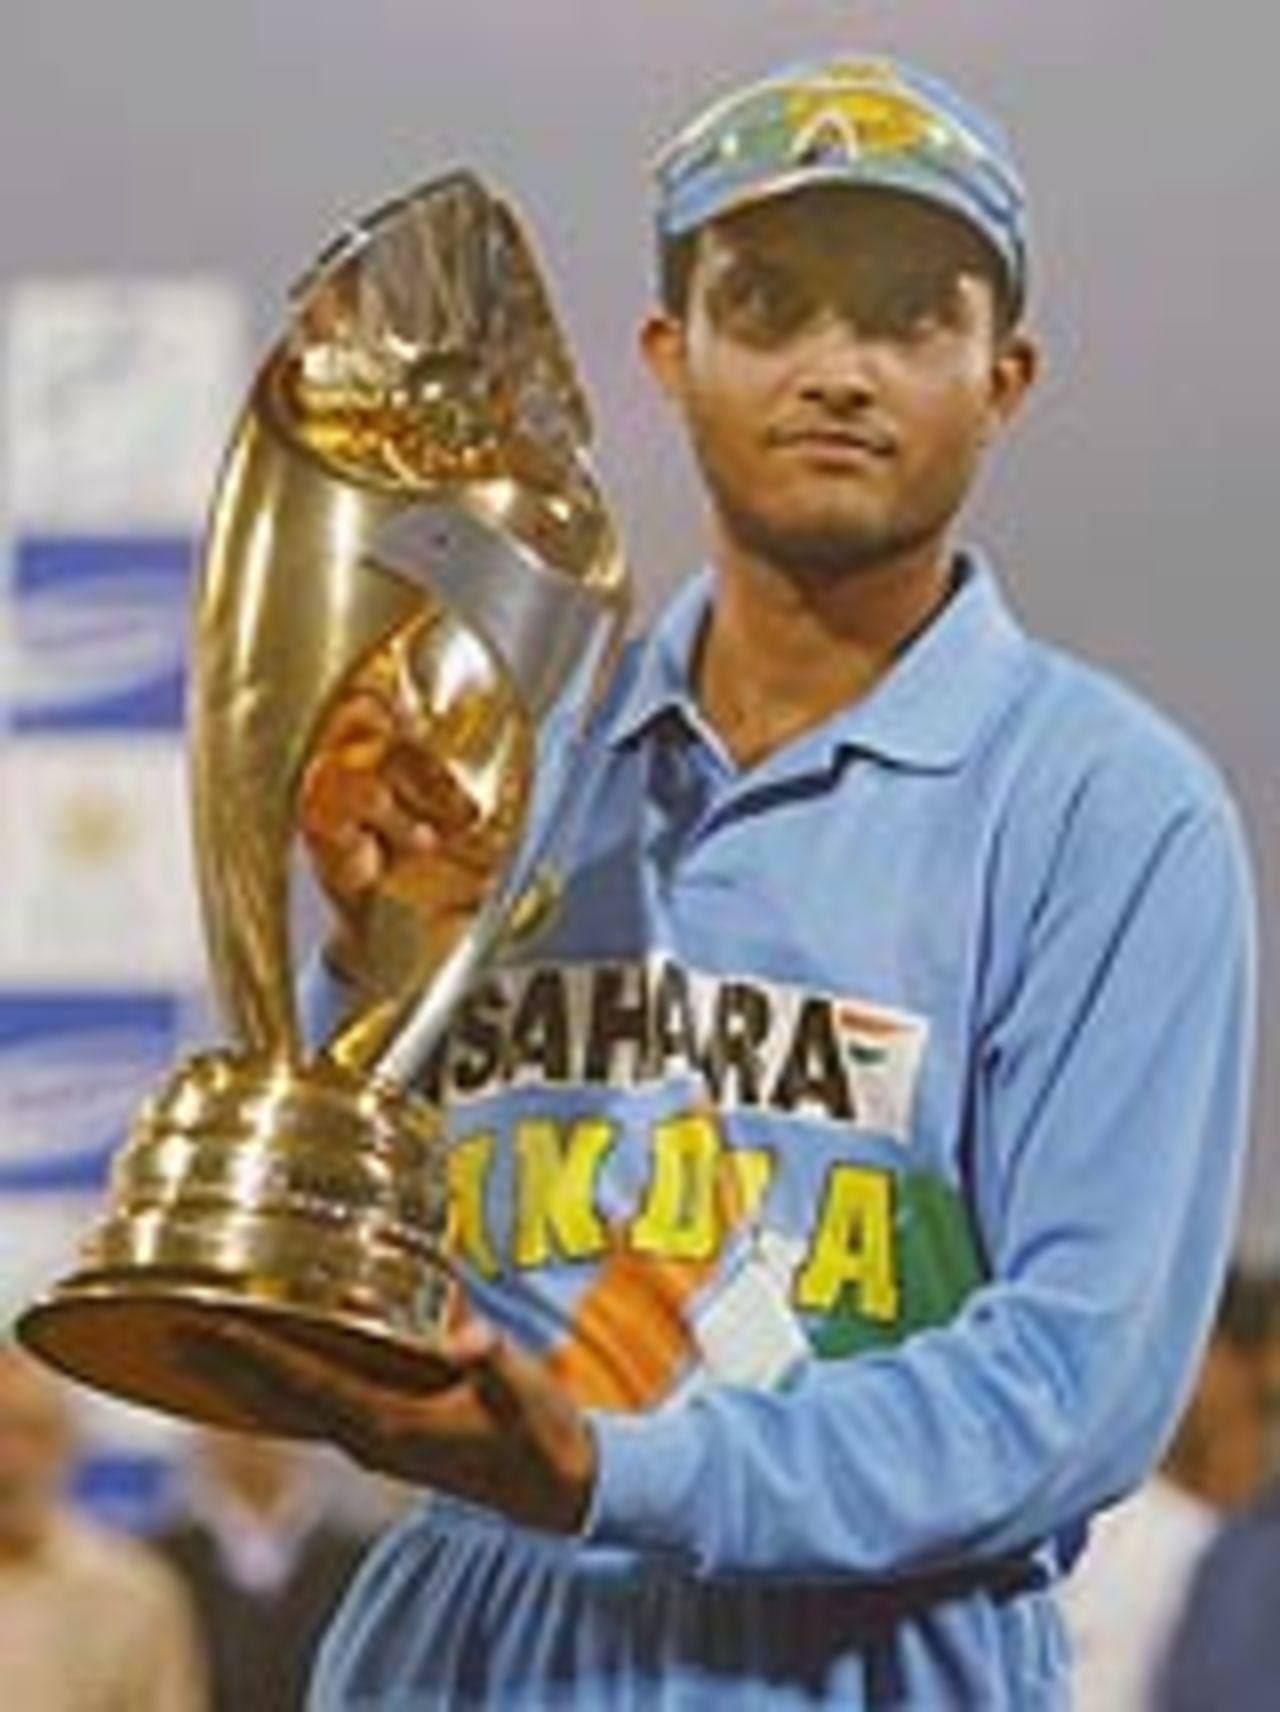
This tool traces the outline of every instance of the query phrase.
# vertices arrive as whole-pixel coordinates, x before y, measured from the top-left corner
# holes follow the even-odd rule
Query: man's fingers
[[[460,1369],[466,1371],[481,1363],[489,1360],[501,1343],[500,1335],[490,1323],[478,1316],[468,1315],[444,1333],[441,1339],[441,1354]]]
[[[335,706],[326,723],[317,749],[322,752],[369,739],[390,739],[397,727],[397,715],[393,704],[370,686],[365,685],[346,696]]]
[[[360,1462],[383,1467],[389,1458],[385,1443],[395,1440],[397,1398],[311,1350],[248,1327],[234,1326],[206,1345],[207,1357],[202,1362],[199,1347],[193,1353],[193,1363],[253,1411],[288,1429],[333,1440]]]
[[[441,1352],[458,1367],[458,1383],[424,1396],[376,1383],[322,1352],[257,1326],[231,1324],[211,1338],[192,1338],[185,1352],[192,1368],[241,1404],[267,1428],[329,1438],[365,1467],[501,1508],[516,1519],[569,1532],[580,1524],[593,1476],[593,1443],[577,1409],[539,1364],[481,1322],[469,1322],[444,1338]]]
[[[444,1348],[448,1358],[460,1370],[490,1417],[505,1429],[525,1434],[536,1429],[548,1395],[548,1381],[544,1368],[481,1319],[468,1320],[449,1337]]]
[[[236,1324],[220,1332],[216,1339],[192,1343],[192,1361],[213,1380],[224,1381],[246,1399],[284,1407],[318,1433],[333,1438],[359,1459],[389,1466],[390,1458],[402,1463],[410,1454],[415,1431],[438,1443],[441,1449],[462,1447],[474,1439],[482,1418],[462,1373],[458,1383],[424,1396],[371,1380],[339,1360],[291,1338]]]
[[[280,1371],[278,1366],[265,1362],[251,1346],[246,1348],[238,1338],[221,1333],[209,1336],[184,1335],[181,1340],[181,1353],[184,1366],[273,1432],[297,1433],[306,1436],[323,1436],[327,1429],[316,1417],[313,1397]]]
[[[329,779],[314,778],[304,792],[300,807],[300,821],[319,880],[336,900],[349,901],[375,890],[398,862],[421,861],[437,853],[440,844],[434,830],[408,813],[397,797],[384,783],[372,776],[339,775]]]
[[[397,792],[385,783],[380,783],[377,791],[370,793],[367,824],[376,830],[387,846],[393,858],[408,855],[418,856],[439,849],[439,836],[427,821],[414,814]]]
[[[377,885],[386,867],[385,853],[377,838],[371,833],[354,828],[346,846],[339,851],[331,849],[316,861],[321,882],[332,892],[343,898],[352,899],[372,891]]]
[[[514,1517],[540,1527],[572,1532],[582,1524],[595,1476],[595,1441],[580,1411],[539,1360],[524,1353],[507,1338],[476,1331],[476,1356],[467,1371],[471,1393],[487,1419],[491,1442],[503,1445],[504,1455],[481,1462],[473,1490],[480,1502],[495,1503]],[[451,1463],[460,1478],[468,1471],[465,1445]]]
[[[312,846],[341,852],[355,832],[375,832],[393,853],[420,853],[436,848],[440,837],[378,774],[354,773],[337,767],[314,773],[304,787],[299,808],[299,820]]]

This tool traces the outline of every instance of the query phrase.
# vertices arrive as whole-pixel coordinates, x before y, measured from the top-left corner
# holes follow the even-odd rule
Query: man
[[[1270,1459],[1268,1407],[1270,1372],[1277,1337],[1277,1286],[1270,1274],[1232,1267],[1220,1297],[1210,1339],[1201,1361],[1190,1401],[1180,1420],[1163,1466],[1171,1479],[1222,1515],[1237,1512],[1256,1497],[1266,1478]]]
[[[1152,1712],[1157,1703],[1156,1687],[1193,1585],[1224,1520],[1250,1503],[1263,1484],[1267,1466],[1265,1377],[1276,1295],[1271,1279],[1236,1268],[1229,1273],[1191,1398],[1163,1463],[1130,1497],[1101,1516],[1063,1589],[1063,1607],[1073,1655],[1074,1703],[1083,1712]],[[1201,1702],[1207,1706],[1240,1706],[1240,1695],[1224,1695]],[[1208,1650],[1196,1647],[1189,1657],[1206,1658]]]
[[[67,1400],[58,1380],[14,1346],[0,1346],[0,1677],[6,1706],[31,1712],[197,1712],[205,1705],[204,1684],[192,1617],[177,1579],[137,1541],[108,1534],[70,1511],[60,1497],[74,1446]]]
[[[1154,1712],[1213,1712],[1228,1706],[1235,1712],[1265,1712],[1274,1704],[1280,1659],[1275,1618],[1275,1591],[1280,1563],[1280,1477],[1274,1472],[1227,1520],[1207,1552],[1200,1558],[1150,1702]],[[1235,1327],[1242,1350],[1249,1346],[1265,1419],[1273,1433],[1280,1422],[1280,1291],[1273,1275],[1255,1281],[1254,1305],[1266,1300],[1261,1329],[1256,1311],[1251,1323]]]
[[[321,1491],[322,1470],[300,1447],[278,1440],[205,1428],[196,1437],[183,1498],[152,1541],[178,1573],[190,1594],[209,1667],[211,1712],[296,1712],[304,1705],[313,1654],[320,1635],[368,1543],[368,1537],[343,1521]]]
[[[953,524],[985,451],[1013,418],[1033,379],[1023,189],[1001,134],[948,88],[903,66],[849,59],[788,70],[719,102],[671,144],[657,179],[664,301],[642,331],[645,359],[686,426],[709,499],[709,562],[626,661],[594,732],[557,915],[488,977],[460,1010],[430,1080],[449,1112],[455,1228],[470,1312],[450,1342],[459,1382],[431,1399],[385,1393],[306,1354],[253,1344],[263,1372],[361,1459],[442,1493],[375,1550],[330,1634],[313,1694],[316,1707],[811,1706],[1038,1710],[1063,1704],[1066,1666],[1051,1586],[1091,1510],[1135,1483],[1159,1451],[1205,1330],[1226,1246],[1240,1159],[1252,961],[1248,886],[1235,819],[1211,766],[1127,692],[1022,634],[982,559],[953,545]],[[338,762],[304,805],[318,870],[342,910],[341,968],[358,981],[362,896],[431,841],[389,779],[344,798]]]

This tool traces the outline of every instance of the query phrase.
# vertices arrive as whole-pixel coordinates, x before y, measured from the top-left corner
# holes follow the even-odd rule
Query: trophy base
[[[323,1408],[310,1420],[290,1394],[275,1395],[237,1343],[237,1331],[245,1328],[310,1350],[383,1386],[425,1394],[450,1384],[453,1369],[435,1348],[453,1296],[443,1250],[445,1217],[438,1121],[428,1107],[400,1091],[359,1081],[325,1059],[301,1068],[219,1054],[192,1059],[142,1112],[113,1166],[106,1211],[82,1247],[83,1266],[22,1313],[15,1330],[26,1347],[77,1380],[136,1403],[208,1424],[287,1437],[324,1437]]]
[[[455,1376],[450,1364],[424,1344],[391,1335],[353,1318],[349,1321],[237,1294],[195,1281],[78,1276],[26,1310],[17,1323],[17,1335],[28,1349],[76,1380],[138,1404],[214,1427],[299,1439],[323,1438],[326,1426],[301,1415],[293,1399],[275,1398],[259,1383],[251,1400],[235,1373],[242,1359],[234,1338],[240,1325],[310,1350],[385,1388],[426,1395],[448,1386]]]

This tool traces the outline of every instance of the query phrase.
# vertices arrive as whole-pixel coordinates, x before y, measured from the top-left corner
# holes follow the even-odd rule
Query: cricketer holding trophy
[[[365,1561],[321,1652],[311,1700],[316,1712],[465,1708],[910,1708],[914,1712],[1058,1712],[1068,1699],[1065,1645],[1053,1595],[1090,1513],[1135,1483],[1158,1454],[1194,1365],[1225,1259],[1244,1134],[1254,959],[1249,880],[1236,815],[1212,764],[1136,696],[1021,629],[986,558],[955,540],[955,523],[987,450],[1013,421],[1035,377],[1025,188],[1002,129],[938,78],[886,60],[849,56],[787,68],[720,99],[677,134],[656,167],[660,300],[641,330],[644,358],[687,432],[707,496],[707,561],[620,662],[576,746],[539,745],[571,778],[568,810],[532,810],[532,846],[493,947],[416,1068],[415,1086],[448,1116],[448,1250],[465,1298],[433,1340],[445,1384],[417,1387],[267,1314],[246,1316],[202,1365],[246,1411],[319,1424],[363,1462],[432,1490]],[[395,763],[389,695],[375,684],[318,743],[299,800],[308,843],[341,925],[308,994],[313,1025],[378,1031],[379,887],[432,863],[440,922],[468,912],[475,866],[452,800]],[[375,788],[342,758],[363,743],[379,753]],[[393,550],[418,563],[422,533],[406,522]]]

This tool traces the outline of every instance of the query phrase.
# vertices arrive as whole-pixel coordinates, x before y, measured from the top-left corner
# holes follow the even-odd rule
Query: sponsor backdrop
[[[233,285],[208,280],[88,278],[22,282],[4,302],[4,355],[7,541],[0,595],[3,705],[0,711],[0,812],[5,860],[0,919],[0,1298],[7,1320],[35,1290],[73,1262],[77,1238],[97,1211],[107,1164],[141,1098],[179,1052],[206,1030],[203,964],[191,868],[182,752],[184,676],[191,577],[201,521],[224,439],[244,385],[247,343],[240,299]],[[175,1429],[151,1412],[87,1401],[90,1452],[81,1476],[86,1496],[103,1509],[136,1521],[157,1494]]]

